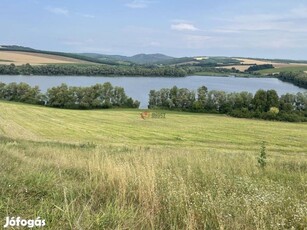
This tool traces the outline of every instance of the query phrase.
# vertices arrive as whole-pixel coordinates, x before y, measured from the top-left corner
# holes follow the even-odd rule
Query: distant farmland
[[[12,63],[16,65],[21,65],[26,64],[28,63],[32,65],[53,64],[69,64],[74,63],[74,64],[78,63],[82,64],[83,63],[88,63],[85,61],[72,58],[55,55],[39,53],[30,52],[14,51],[0,51],[0,64],[10,64]]]
[[[264,74],[268,74],[286,71],[286,72],[293,71],[307,71],[307,63],[300,63],[293,61],[294,62],[289,62],[274,60],[262,60],[246,58],[237,58],[239,59],[236,59],[241,61],[241,65],[224,67],[229,68],[233,67],[241,71],[247,70],[250,66],[254,65],[258,65],[271,64],[276,68],[272,69],[268,69],[259,71],[257,72]]]

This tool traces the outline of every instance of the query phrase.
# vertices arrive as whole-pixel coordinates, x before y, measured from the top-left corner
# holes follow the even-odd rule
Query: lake
[[[114,86],[119,86],[124,87],[127,95],[142,102],[140,108],[147,108],[149,91],[152,89],[158,90],[162,88],[170,88],[176,85],[178,87],[183,88],[187,88],[191,90],[197,90],[200,86],[205,85],[210,90],[220,90],[228,92],[234,92],[247,91],[253,93],[260,89],[268,90],[273,89],[277,91],[279,95],[287,93],[294,93],[306,91],[306,90],[293,85],[292,84],[283,82],[275,78],[249,78],[227,77],[201,76],[189,76],[180,78],[166,77],[99,77],[77,76],[16,76],[2,75],[0,78],[0,82],[8,83],[15,82],[25,82],[32,86],[38,85],[44,93],[47,89],[51,87],[60,85],[61,83],[65,83],[70,86],[90,86],[99,83],[109,82]]]

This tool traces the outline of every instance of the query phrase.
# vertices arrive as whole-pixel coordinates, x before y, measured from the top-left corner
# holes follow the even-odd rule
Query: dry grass
[[[13,63],[16,65],[21,65],[26,64],[28,63],[32,65],[51,64],[59,64],[78,63],[85,63],[85,61],[78,60],[76,59],[63,57],[55,55],[43,54],[26,52],[16,51],[0,51],[0,60],[0,64],[8,64]],[[7,61],[1,61],[2,60],[9,60]]]
[[[269,61],[263,61],[254,59],[241,58],[236,60],[242,61],[241,62],[241,64],[249,65],[253,65],[255,64],[259,65],[268,64],[280,64],[282,63],[277,63]]]
[[[249,65],[234,65],[232,66],[228,66],[220,67],[218,68],[223,68],[230,69],[234,68],[243,72],[249,68],[251,66]]]
[[[305,155],[295,155],[273,154],[269,151],[269,162],[267,168],[263,170],[257,167],[256,153],[248,154],[243,151],[227,150],[222,153],[214,150],[204,150],[158,147],[117,147],[104,144],[95,146],[71,145],[49,142],[29,142],[6,139],[0,141],[1,181],[0,215],[21,216],[26,219],[40,216],[46,220],[49,229],[86,229],[240,229],[304,229],[307,223],[306,216],[307,212],[306,199],[305,184],[307,177],[307,164]]]

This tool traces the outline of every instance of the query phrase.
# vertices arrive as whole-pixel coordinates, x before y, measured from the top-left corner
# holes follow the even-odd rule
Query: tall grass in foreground
[[[221,153],[214,150],[190,150],[156,147],[118,147],[102,145],[75,145],[47,142],[14,141],[10,139],[0,138],[0,145],[0,215],[4,222],[4,216],[21,216],[26,219],[40,217],[46,219],[46,229],[292,229],[307,229],[307,161],[306,154],[268,154],[266,169],[258,167],[257,158],[259,151],[253,154],[232,150]]]

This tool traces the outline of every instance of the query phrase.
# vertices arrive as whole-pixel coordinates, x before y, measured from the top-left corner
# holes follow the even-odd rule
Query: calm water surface
[[[279,94],[303,92],[305,90],[288,83],[283,82],[275,78],[247,78],[225,77],[201,76],[190,76],[182,78],[164,77],[98,77],[76,76],[12,76],[2,75],[0,78],[0,82],[8,83],[13,82],[25,82],[32,86],[38,85],[44,93],[47,89],[51,87],[60,85],[61,83],[65,83],[69,86],[90,86],[99,83],[109,82],[114,86],[119,86],[124,87],[127,95],[142,102],[140,108],[146,108],[148,103],[148,95],[150,90],[153,89],[158,90],[162,88],[169,88],[175,86],[182,88],[187,88],[191,90],[197,90],[200,86],[205,85],[210,90],[220,90],[228,92],[234,92],[247,91],[253,93],[260,89],[275,89]]]

